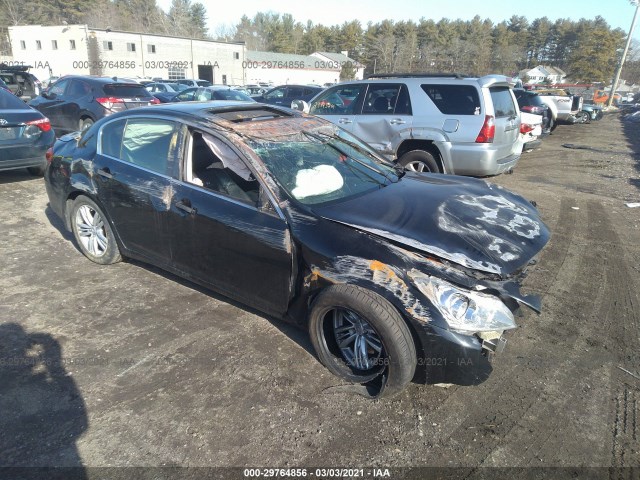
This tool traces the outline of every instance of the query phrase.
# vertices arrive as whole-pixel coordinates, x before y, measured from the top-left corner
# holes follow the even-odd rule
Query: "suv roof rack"
[[[366,79],[387,78],[412,78],[431,77],[438,78],[449,77],[453,77],[459,79],[465,78],[468,76],[458,73],[386,73],[382,74],[371,74],[366,76]]]
[[[5,63],[0,63],[0,70],[7,72],[25,72],[32,68],[30,65],[9,65]]]

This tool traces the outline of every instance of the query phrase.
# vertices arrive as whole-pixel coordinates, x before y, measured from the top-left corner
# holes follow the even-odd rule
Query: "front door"
[[[243,159],[220,139],[198,132],[192,132],[192,144],[186,153],[183,181],[176,186],[169,227],[174,235],[172,257],[174,266],[195,279],[228,296],[267,312],[280,315],[286,311],[291,291],[292,263],[292,247],[287,223],[271,209],[264,207],[270,205],[259,182],[253,178]],[[212,142],[218,142],[213,148],[209,148]]]

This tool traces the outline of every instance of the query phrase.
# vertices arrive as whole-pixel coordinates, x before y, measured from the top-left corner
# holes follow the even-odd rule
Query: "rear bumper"
[[[501,153],[496,149],[491,149],[491,143],[488,147],[482,148],[477,145],[466,148],[452,148],[450,152],[451,158],[451,165],[453,168],[453,172],[447,172],[460,175],[479,176],[481,177],[498,175],[515,167],[521,155],[521,148],[519,148],[518,153],[513,153],[505,157],[498,157]],[[522,145],[520,140],[517,145]]]
[[[7,170],[38,166],[46,164],[45,156],[47,149],[52,146],[55,140],[55,133],[51,130],[36,140],[36,143],[28,144],[24,144],[12,145],[0,145],[0,170]]]
[[[523,151],[534,150],[532,149],[539,148],[542,143],[542,142],[538,137],[537,139],[526,142],[523,147]]]

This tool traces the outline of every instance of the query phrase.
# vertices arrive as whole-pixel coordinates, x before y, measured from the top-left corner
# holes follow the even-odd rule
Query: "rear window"
[[[211,82],[204,80],[200,80],[196,82],[198,86],[204,87],[209,86],[213,85],[212,84]]]
[[[254,100],[249,96],[242,92],[235,90],[218,90],[213,92],[214,99],[225,100],[249,101],[253,102]]]
[[[30,110],[30,107],[23,101],[11,93],[3,89],[0,89],[0,110]]]
[[[452,115],[480,115],[480,101],[478,92],[476,88],[470,85],[440,85],[424,84],[420,86],[434,103],[441,113]]]
[[[103,89],[106,95],[110,97],[127,98],[140,97],[144,98],[148,98],[153,97],[146,89],[143,85],[125,84],[108,84],[110,85],[105,85]]]
[[[496,118],[515,116],[518,114],[515,106],[513,100],[509,87],[494,87],[490,89],[490,93],[494,107],[494,110]]]

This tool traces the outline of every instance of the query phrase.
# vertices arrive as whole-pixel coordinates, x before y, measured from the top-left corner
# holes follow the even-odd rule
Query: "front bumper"
[[[427,384],[448,383],[463,385],[476,385],[485,381],[489,376],[492,370],[491,361],[493,355],[501,352],[505,345],[506,341],[503,337],[491,340],[483,340],[473,335],[463,335],[432,325],[422,324],[416,327],[418,354],[418,361],[414,381]]]

